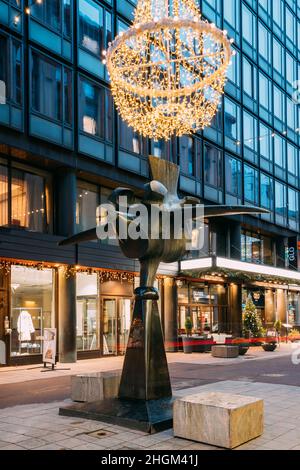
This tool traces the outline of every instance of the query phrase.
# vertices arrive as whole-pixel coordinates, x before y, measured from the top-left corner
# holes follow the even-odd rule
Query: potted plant
[[[239,355],[243,356],[248,352],[249,348],[249,342],[247,342],[245,338],[237,338],[234,340],[234,344],[237,344],[239,347]]]
[[[260,317],[258,316],[256,308],[252,300],[251,296],[249,296],[246,303],[243,314],[243,330],[246,336],[250,338],[254,338],[254,341],[251,339],[251,345],[256,345],[260,346],[262,342],[258,340],[262,335],[262,325]],[[255,339],[257,337],[257,342]]]
[[[193,326],[192,321],[190,317],[187,317],[185,321],[185,326],[186,336],[185,334],[182,338],[183,346],[183,350],[185,354],[189,354],[193,352],[193,343],[191,338],[192,330]]]
[[[262,344],[261,345],[265,352],[274,352],[276,349],[278,344],[277,341],[276,335],[277,335],[276,331],[272,330],[269,331],[269,333],[266,329],[262,329],[262,333],[264,340]]]
[[[297,342],[300,341],[300,334],[298,330],[294,328],[295,329],[292,329],[289,333],[288,337],[289,341],[293,342]]]

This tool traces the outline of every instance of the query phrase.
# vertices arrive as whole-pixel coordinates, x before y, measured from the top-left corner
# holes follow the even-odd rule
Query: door
[[[124,355],[126,350],[131,320],[131,298],[119,298],[105,297],[102,301],[102,306],[103,318],[102,325],[103,355]]]
[[[97,298],[93,296],[89,297],[77,297],[77,351],[88,351],[95,350],[99,348],[98,339],[98,321]]]
[[[118,352],[120,355],[124,355],[126,351],[127,343],[129,334],[131,319],[131,298],[122,298],[118,300]]]
[[[103,335],[103,355],[117,355],[117,300],[114,298],[103,298],[103,309],[102,307],[103,314],[103,323],[102,327]]]

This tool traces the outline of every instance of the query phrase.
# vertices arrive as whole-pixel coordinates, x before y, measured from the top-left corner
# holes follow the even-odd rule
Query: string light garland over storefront
[[[79,273],[83,273],[91,275],[97,274],[100,283],[112,281],[134,283],[136,273],[132,272],[123,271],[103,270],[105,269],[87,267],[75,265],[63,265],[55,263],[40,262],[16,260],[12,260],[0,259],[0,273],[6,276],[10,275],[12,266],[20,266],[28,268],[36,269],[40,271],[47,269],[51,269],[56,268],[60,270],[64,275],[66,279],[70,279],[74,277]]]
[[[231,41],[227,37],[227,31],[220,31],[215,25],[202,20],[195,0],[139,0],[136,8],[135,19],[131,28],[124,33],[119,34],[104,53],[111,84],[112,92],[116,106],[123,120],[136,131],[148,138],[169,140],[173,135],[180,136],[191,133],[209,126],[218,109],[224,89],[227,70],[232,56]]]

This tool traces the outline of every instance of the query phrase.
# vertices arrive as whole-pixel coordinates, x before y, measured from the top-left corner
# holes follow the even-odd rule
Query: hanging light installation
[[[106,56],[105,60],[110,78],[112,94],[119,114],[126,123],[142,135],[156,140],[161,139],[169,140],[173,135],[178,136],[189,134],[209,126],[218,109],[224,89],[227,70],[232,56],[231,41],[227,36],[227,32],[219,30],[215,25],[202,20],[195,0],[138,0],[133,25],[125,32],[120,33],[104,52]]]

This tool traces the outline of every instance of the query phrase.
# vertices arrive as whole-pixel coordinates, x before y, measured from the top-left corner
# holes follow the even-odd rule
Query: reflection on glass
[[[79,114],[79,122],[80,130],[88,134],[102,138],[104,137],[104,89],[85,79],[80,79],[80,91]]]
[[[81,181],[79,181],[77,187],[76,217],[76,227],[78,233],[95,227],[97,225],[96,218],[97,208],[99,204],[99,190],[97,187]]]
[[[39,55],[36,53],[32,53],[32,106],[34,110],[52,119],[61,120],[62,116],[61,92],[62,86],[62,67],[55,62]]]
[[[4,226],[8,225],[8,172],[6,167],[2,166],[0,166],[0,226]]]
[[[99,348],[99,324],[98,301],[98,289],[97,274],[78,273],[76,277],[77,314],[77,350],[81,351],[84,350],[95,350]]]
[[[11,225],[16,227],[28,229],[34,231],[41,232],[45,231],[46,222],[45,191],[45,182],[43,177],[18,170],[12,170],[11,197],[11,204],[12,208],[11,221]]]
[[[131,300],[129,299],[123,298],[119,300],[118,333],[119,339],[119,343],[118,354],[124,355],[126,350],[128,339],[130,329],[131,317]]]
[[[44,0],[37,2],[38,1],[32,2],[30,9],[30,11],[33,16],[37,18],[48,26],[52,27],[53,29],[60,30],[61,22],[61,13],[60,9],[61,5],[61,0]]]
[[[117,354],[117,304],[115,299],[104,299],[103,302],[103,354],[106,355]]]
[[[90,52],[96,55],[100,56],[100,53],[103,48],[103,8],[99,6],[96,2],[89,0],[79,0],[79,44]]]

